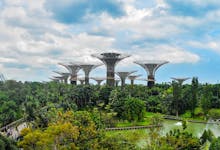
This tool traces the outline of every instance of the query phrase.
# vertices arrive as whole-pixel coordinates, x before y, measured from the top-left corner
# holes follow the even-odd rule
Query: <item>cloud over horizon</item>
[[[36,1],[32,0],[28,1],[18,0],[3,0],[0,4],[0,68],[0,72],[11,78],[24,81],[29,80],[39,81],[48,80],[53,70],[60,69],[57,65],[58,62],[81,61],[86,62],[100,62],[89,55],[109,51],[116,51],[133,54],[131,58],[123,60],[131,67],[136,67],[132,62],[137,59],[158,59],[167,60],[174,64],[179,64],[181,68],[181,63],[190,65],[195,64],[200,64],[204,59],[203,54],[205,50],[212,58],[216,54],[220,56],[220,45],[218,44],[220,40],[220,30],[218,29],[220,21],[215,18],[220,17],[220,2],[213,0],[204,3],[200,0],[187,0],[183,2],[179,0],[175,1],[169,0],[160,0],[147,2],[143,0],[138,1],[134,0],[108,0],[104,1],[100,0],[65,0],[61,1],[55,0],[40,0]],[[119,63],[122,67],[126,67]]]

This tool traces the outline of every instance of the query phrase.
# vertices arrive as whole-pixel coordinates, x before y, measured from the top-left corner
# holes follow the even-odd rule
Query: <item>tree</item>
[[[151,118],[151,123],[149,124],[156,127],[154,127],[150,128],[149,131],[149,141],[150,141],[148,145],[149,150],[151,150],[156,149],[154,150],[161,148],[160,141],[160,132],[162,129],[163,128],[162,123],[163,121],[160,115],[158,114],[157,114]],[[169,148],[166,149],[169,150]],[[164,143],[163,145],[165,145]],[[164,148],[163,150],[165,150]]]
[[[74,87],[73,86],[72,91],[70,91],[71,95],[71,99],[76,103],[78,108],[84,108],[86,106],[91,105],[92,99],[94,96],[93,94],[95,93],[93,88],[91,87],[93,86],[87,85],[80,85],[76,87]],[[64,100],[64,97],[61,99]]]
[[[220,117],[220,109],[216,109],[212,108],[214,109],[210,109],[208,113],[209,117],[213,119],[219,119]]]
[[[108,137],[107,136],[102,139],[100,145],[101,148],[99,149],[114,150],[136,150],[137,148],[135,144],[133,143],[130,142],[132,141],[127,140],[125,136],[120,134],[120,135]]]
[[[193,77],[192,81],[191,90],[192,95],[190,96],[192,96],[191,99],[191,104],[190,102],[191,106],[191,113],[194,118],[194,109],[196,108],[198,100],[198,86],[199,88],[198,78],[197,77]]]
[[[15,111],[18,110],[16,105],[15,102],[11,101],[7,101],[5,102],[4,102],[0,109],[0,123],[1,121],[2,125],[5,125],[12,122],[17,119],[18,114],[19,113]]]
[[[147,111],[152,112],[161,112],[161,104],[160,106],[161,102],[161,99],[159,95],[155,95],[153,96],[149,96],[145,102],[146,102],[146,107]]]
[[[180,102],[182,98],[182,96],[181,89],[182,91],[181,87],[182,88],[181,84],[175,81],[172,82],[173,90],[173,106],[175,113],[176,111],[176,116],[178,117],[179,116]]]
[[[37,129],[39,130],[29,130],[25,132],[25,130],[22,131],[21,135],[24,136],[24,139],[17,144],[25,150],[34,149],[59,149],[65,149],[63,148],[69,149],[73,147],[76,148],[75,142],[79,136],[79,131],[78,127],[73,125],[69,122],[65,122],[67,123],[62,123],[52,124],[45,130],[44,131]]]
[[[178,129],[173,129],[175,130],[171,130],[170,132],[166,134],[166,136],[161,138],[161,143],[165,143],[164,142],[168,145],[172,147],[176,150],[176,149],[181,150],[186,150],[199,149],[201,146],[199,139],[197,137],[193,137],[191,133],[187,133],[189,132],[182,130],[184,131],[182,131]]]
[[[105,85],[106,86],[102,86],[99,93],[99,99],[104,102],[104,103],[106,106],[109,102],[109,97],[111,93],[111,92],[113,89],[111,86]]]
[[[215,137],[211,130],[209,129],[207,130],[205,130],[200,138],[201,145],[202,144],[203,144],[207,141],[212,142],[212,141]]]
[[[126,99],[125,100],[124,110],[123,114],[124,118],[123,119],[130,121],[142,121],[144,117],[145,111],[145,103],[141,100],[137,98],[129,97]]]
[[[18,150],[17,146],[16,145],[15,141],[12,140],[7,138],[0,134],[0,149],[3,150]]]
[[[211,105],[212,95],[213,97],[210,85],[206,85],[203,91],[203,92],[201,100],[201,106],[205,115],[207,115],[210,108],[211,108]]]
[[[99,147],[99,143],[101,139],[102,136],[101,131],[98,131],[96,125],[92,119],[92,117],[90,113],[85,111],[81,111],[73,113],[72,111],[68,111],[64,113],[58,111],[58,115],[49,123],[48,127],[44,128],[44,130],[42,129],[27,129],[27,128],[22,130],[21,135],[23,136],[23,140],[22,140],[17,144],[22,148],[24,148],[24,150],[34,149],[38,150],[43,149],[47,150],[54,149],[80,149],[84,150],[89,149],[98,149]]]
[[[121,118],[122,120],[124,116],[123,115],[123,114],[125,110],[124,105],[125,107],[125,99],[128,97],[129,93],[125,90],[114,89],[114,91],[113,89],[109,97],[109,103],[114,112],[118,113],[117,114],[117,117]]]
[[[220,148],[220,137],[218,137],[218,138],[213,140],[211,143],[210,148],[209,146],[209,150],[219,150]]]
[[[9,100],[9,98],[5,92],[0,91],[0,104],[1,106],[4,102]]]

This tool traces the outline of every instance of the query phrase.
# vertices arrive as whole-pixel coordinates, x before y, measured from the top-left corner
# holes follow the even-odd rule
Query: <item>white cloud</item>
[[[190,41],[188,44],[195,48],[203,49],[204,50],[208,50],[216,52],[220,54],[220,40],[215,40],[211,39],[208,41]]]
[[[166,11],[167,7],[165,2],[162,0],[157,0],[157,5],[153,8],[148,8],[138,9],[133,6],[134,0],[130,0],[126,2],[124,8],[127,14],[125,16],[114,18],[104,13],[99,15],[93,16],[95,24],[82,26],[81,31],[79,32],[74,32],[77,25],[71,25],[63,24],[52,19],[51,14],[44,7],[45,0],[31,0],[27,1],[19,0],[5,0],[5,7],[0,12],[0,51],[1,55],[0,60],[1,70],[13,78],[24,80],[40,80],[46,76],[39,77],[39,73],[36,69],[43,71],[47,74],[52,71],[50,67],[59,69],[57,65],[58,62],[80,61],[98,63],[98,60],[89,56],[93,53],[100,53],[102,52],[116,49],[116,51],[125,52],[125,50],[115,46],[115,43],[121,40],[131,43],[135,40],[141,40],[145,38],[154,39],[158,40],[163,39],[175,38],[181,34],[189,32],[186,28],[182,28],[182,26],[186,26],[192,28],[199,26],[203,20],[202,21],[191,17],[177,17],[169,15]],[[180,63],[184,62],[191,63],[199,62],[199,56],[178,46],[173,46],[169,43],[158,43],[152,44],[148,47],[147,43],[142,42],[145,47],[138,46],[131,44],[127,52],[133,52],[137,53],[133,56],[120,62],[118,66],[127,67],[125,65],[134,66],[133,61],[138,59],[142,59],[145,57],[152,59],[157,59],[168,60],[174,63]],[[26,64],[28,66],[24,68],[5,68],[3,63],[13,63]],[[88,34],[91,30],[95,32],[103,31],[108,35],[106,36]],[[123,37],[117,35],[121,32],[126,32],[127,36]],[[210,14],[209,17],[214,18],[216,14]],[[68,3],[70,0],[66,0],[64,4]]]
[[[12,58],[0,57],[0,62],[3,63],[16,63],[17,61],[17,60]]]
[[[153,47],[150,49],[143,49],[136,53],[135,52],[134,56],[130,58],[134,61],[141,60],[161,60],[168,61],[171,63],[195,63],[199,61],[200,59],[201,58],[197,55],[187,51],[179,47],[166,45],[158,45],[154,47]]]

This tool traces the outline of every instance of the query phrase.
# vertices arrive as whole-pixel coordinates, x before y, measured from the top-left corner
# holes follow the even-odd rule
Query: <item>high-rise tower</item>
[[[56,77],[51,77],[53,78],[48,78],[55,82],[60,82],[60,79]]]
[[[78,78],[78,80],[79,80],[81,85],[83,85],[85,81],[85,78]]]
[[[134,80],[141,76],[142,75],[129,75],[128,78],[130,79],[131,83],[131,85],[134,85]]]
[[[148,74],[148,87],[152,87],[155,83],[155,73],[158,68],[163,65],[169,62],[167,61],[152,61],[148,60],[146,61],[137,61],[133,62],[141,66],[145,69]]]
[[[184,78],[177,78],[171,77],[171,79],[175,80],[180,84],[182,85],[183,82],[191,78],[188,77]]]
[[[127,55],[118,53],[109,52],[111,53],[109,53],[93,54],[92,56],[97,58],[101,60],[106,66],[107,70],[106,76],[107,81],[107,85],[112,86],[114,86],[115,82],[115,67],[118,62],[125,58],[130,56],[131,55]]]
[[[64,81],[64,83],[68,84],[66,83],[68,83],[68,79],[70,75],[70,73],[64,73],[56,71],[53,71],[56,73],[60,75],[61,75],[61,76]]]
[[[64,82],[64,77],[62,76],[53,76],[53,78],[58,80],[60,83],[64,83],[65,81]]]
[[[115,81],[115,86],[118,87],[118,85],[121,80],[116,78]]]
[[[101,66],[101,64],[97,65],[87,64],[84,64],[80,65],[80,66],[85,73],[85,84],[89,84],[89,75],[92,70],[99,66]]]
[[[64,66],[67,70],[68,68],[68,70],[70,73],[70,83],[74,85],[78,84],[77,83],[77,74],[81,68],[80,65],[76,64],[77,63],[73,63],[67,64],[67,65],[62,63],[58,63],[58,64]]]
[[[0,80],[1,82],[5,82],[5,78],[3,74],[0,73]]]
[[[97,82],[97,85],[101,85],[101,83],[106,79],[104,78],[93,77],[91,78]]]
[[[116,74],[120,77],[121,81],[121,88],[124,88],[125,84],[125,81],[128,76],[137,71],[132,71],[130,72],[116,72]]]

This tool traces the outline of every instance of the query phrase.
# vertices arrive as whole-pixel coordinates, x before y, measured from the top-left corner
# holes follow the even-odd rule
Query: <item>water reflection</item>
[[[191,133],[195,136],[197,137],[201,137],[201,136],[205,129],[207,130],[210,129],[216,137],[220,136],[220,125],[216,124],[211,124],[195,123],[187,122],[187,128],[186,130]],[[182,129],[182,123],[178,121],[170,120],[165,120],[163,124],[163,129],[161,134],[164,135],[170,131],[170,130],[177,129]]]

